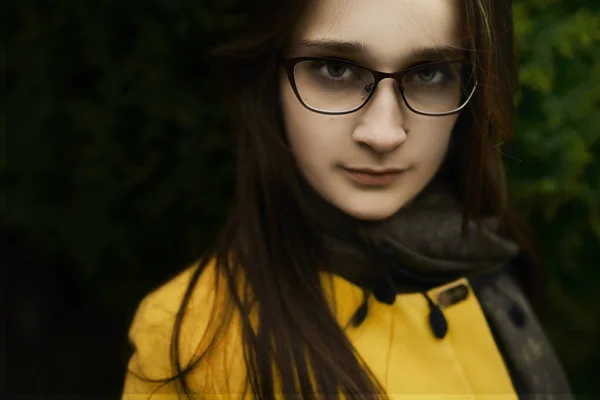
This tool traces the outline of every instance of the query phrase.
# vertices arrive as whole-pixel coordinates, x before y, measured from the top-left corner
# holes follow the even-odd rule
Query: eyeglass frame
[[[373,96],[381,80],[391,78],[395,80],[399,85],[401,96],[407,107],[413,112],[420,115],[429,116],[446,116],[456,114],[466,107],[475,93],[478,83],[475,72],[473,70],[473,89],[462,105],[456,109],[447,112],[439,113],[428,113],[414,109],[409,103],[404,93],[404,88],[402,82],[405,76],[416,69],[422,68],[427,66],[441,64],[457,62],[470,62],[466,59],[460,60],[448,60],[431,62],[410,67],[401,71],[389,73],[378,71],[348,60],[326,57],[281,57],[282,65],[285,71],[293,91],[300,103],[309,110],[318,113],[328,115],[343,115],[353,113],[363,108],[370,100]],[[337,62],[352,65],[363,69],[371,73],[374,77],[373,88],[361,105],[353,109],[346,111],[325,111],[314,108],[305,103],[302,99],[296,86],[294,69],[297,63],[308,60],[315,60]]]

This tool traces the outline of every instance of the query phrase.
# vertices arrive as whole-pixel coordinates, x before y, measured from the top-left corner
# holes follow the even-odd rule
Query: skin
[[[365,107],[351,114],[333,116],[316,113],[304,108],[295,96],[287,78],[282,71],[281,78],[281,98],[285,128],[294,158],[303,176],[321,197],[350,216],[365,220],[381,220],[390,217],[422,191],[435,175],[444,160],[458,114],[443,117],[421,116],[410,111],[403,101],[397,83],[391,78],[380,82],[373,97]],[[461,46],[459,8],[456,0],[319,0],[299,25],[286,51],[286,57],[307,56],[342,57],[380,71],[391,72],[403,70],[420,58],[413,53],[416,47]],[[404,170],[392,184],[380,186],[367,186],[356,183],[343,168],[399,168]],[[305,46],[301,43],[307,40],[333,40],[346,42],[359,41],[369,46],[368,52],[348,55]]]

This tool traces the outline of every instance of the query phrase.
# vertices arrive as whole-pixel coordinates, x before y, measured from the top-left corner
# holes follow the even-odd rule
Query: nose
[[[380,82],[375,93],[360,114],[360,120],[352,134],[353,140],[369,147],[376,152],[383,154],[391,152],[402,144],[407,138],[406,115],[410,112],[405,105],[401,97],[397,82],[392,79],[385,79]]]

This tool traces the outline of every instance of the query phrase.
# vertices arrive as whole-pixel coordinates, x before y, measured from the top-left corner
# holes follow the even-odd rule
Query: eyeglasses
[[[386,73],[373,70],[352,62],[333,58],[313,57],[297,57],[293,58],[283,58],[282,62],[293,91],[300,102],[305,108],[321,114],[336,115],[352,113],[364,107],[372,97],[380,81],[387,78],[393,78],[398,82],[402,98],[409,109],[418,114],[430,116],[443,116],[457,113],[465,107],[473,95],[477,86],[471,63],[465,60],[432,62],[415,66],[399,72]]]

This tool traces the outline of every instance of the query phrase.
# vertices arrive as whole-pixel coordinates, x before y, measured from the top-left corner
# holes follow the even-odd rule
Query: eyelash
[[[414,68],[422,66],[426,66],[433,63],[441,63],[435,67],[435,71],[443,74],[445,78],[449,78],[450,75],[447,70],[442,66],[446,65],[440,60],[423,60],[412,64],[407,67],[407,69]],[[356,62],[348,59],[338,58],[331,58],[331,61],[321,61],[314,65],[313,64],[313,68],[317,69],[326,65],[333,64],[337,61],[348,62],[356,63]],[[337,81],[341,79],[332,79],[326,78],[331,81]]]

